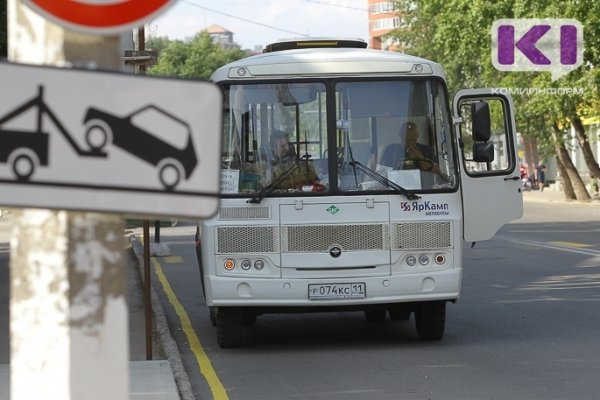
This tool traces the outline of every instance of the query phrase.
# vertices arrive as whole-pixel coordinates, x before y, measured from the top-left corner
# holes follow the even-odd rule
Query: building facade
[[[206,28],[205,30],[211,37],[214,43],[218,45],[222,48],[229,48],[240,47],[233,41],[233,32],[232,32],[217,24],[213,24]]]
[[[400,48],[400,44],[396,41],[390,38],[385,38],[385,35],[394,29],[398,28],[401,23],[401,18],[394,10],[394,1],[369,0],[368,4],[369,24],[369,47],[382,50],[397,50]]]

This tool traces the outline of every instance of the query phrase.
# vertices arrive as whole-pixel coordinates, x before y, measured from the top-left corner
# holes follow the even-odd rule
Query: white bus
[[[220,206],[217,215],[200,223],[198,256],[204,293],[221,347],[241,346],[258,315],[266,313],[361,310],[369,321],[407,319],[414,313],[417,336],[424,340],[440,340],[444,336],[447,303],[457,301],[461,292],[463,242],[489,240],[502,225],[522,215],[522,192],[517,164],[514,113],[510,96],[501,90],[461,90],[450,104],[443,67],[431,61],[399,53],[367,49],[362,40],[301,39],[276,42],[266,47],[263,53],[234,62],[216,70],[211,79],[223,89],[222,178]]]

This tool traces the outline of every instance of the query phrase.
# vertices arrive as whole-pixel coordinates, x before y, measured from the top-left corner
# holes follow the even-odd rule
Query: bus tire
[[[218,307],[216,314],[217,326],[217,342],[221,348],[230,348],[239,347],[244,344],[243,337],[243,314],[241,308],[229,307]]]
[[[415,311],[415,318],[417,333],[420,340],[438,341],[443,338],[445,329],[446,309],[446,301],[430,301],[419,303]]]
[[[212,326],[215,327],[217,326],[217,311],[216,307],[209,307],[209,316]]]
[[[248,327],[254,327],[258,316],[257,313],[250,310],[247,310],[243,315],[243,326]]]

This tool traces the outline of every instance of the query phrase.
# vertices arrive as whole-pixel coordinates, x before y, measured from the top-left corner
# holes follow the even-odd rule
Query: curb
[[[562,199],[556,199],[542,198],[535,196],[531,196],[523,195],[523,202],[540,203],[556,204],[567,205],[572,205],[595,206],[600,206],[600,201],[597,199],[593,199],[589,201],[585,201]]]
[[[177,345],[170,331],[162,305],[154,289],[153,285],[151,285],[151,300],[155,325],[158,333],[161,344],[169,362],[170,362],[176,385],[182,400],[196,400],[189,377],[183,365],[182,359]],[[129,239],[134,253],[138,261],[138,267],[142,281],[144,277],[143,268],[143,245],[133,233]]]

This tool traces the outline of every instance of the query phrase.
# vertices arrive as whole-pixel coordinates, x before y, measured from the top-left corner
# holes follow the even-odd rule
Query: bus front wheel
[[[446,301],[429,301],[418,304],[415,311],[415,319],[418,337],[422,340],[441,340],[443,337],[445,329],[446,309]]]
[[[217,342],[221,348],[228,348],[239,347],[244,344],[243,335],[243,313],[240,308],[232,307],[220,307],[216,310],[217,332]]]

